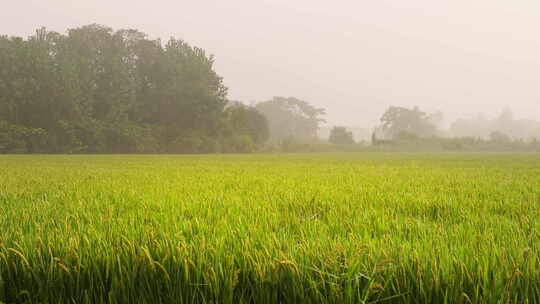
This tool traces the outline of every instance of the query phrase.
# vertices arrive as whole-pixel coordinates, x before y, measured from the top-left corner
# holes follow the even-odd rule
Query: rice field
[[[7,303],[540,303],[540,154],[340,154],[172,156],[0,156],[0,302]]]

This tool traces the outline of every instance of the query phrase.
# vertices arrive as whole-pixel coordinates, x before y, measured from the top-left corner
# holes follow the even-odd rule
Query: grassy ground
[[[540,303],[540,154],[317,154],[313,155],[177,156],[0,156],[0,302],[107,303],[280,303],[316,302],[331,303],[510,303]]]

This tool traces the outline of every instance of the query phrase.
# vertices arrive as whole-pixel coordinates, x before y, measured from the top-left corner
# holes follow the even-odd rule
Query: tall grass
[[[1,156],[0,161],[0,302],[13,303],[342,303],[540,303],[540,156],[531,154],[329,154],[325,155],[170,156]]]

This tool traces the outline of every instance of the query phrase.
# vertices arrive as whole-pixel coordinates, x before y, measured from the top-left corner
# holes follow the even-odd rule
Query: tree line
[[[451,151],[540,151],[540,141],[536,138],[540,133],[540,123],[526,120],[514,120],[510,109],[504,109],[500,116],[492,120],[472,120],[458,119],[446,130],[440,127],[444,117],[441,112],[431,113],[424,112],[417,107],[410,108],[391,106],[382,116],[379,124],[372,133],[371,146],[379,149],[402,150],[428,150]],[[331,131],[330,142],[335,134],[344,134],[343,128],[336,128]],[[348,133],[350,143],[352,135]],[[345,143],[342,138],[340,144]],[[333,143],[338,143],[335,139]]]
[[[213,70],[214,58],[201,49],[173,37],[164,44],[160,39],[151,39],[139,30],[116,30],[96,24],[68,30],[66,35],[41,29],[27,39],[0,35],[0,153],[239,153],[257,151],[267,146],[280,148],[299,143],[313,143],[318,140],[317,135],[325,110],[293,97],[277,97],[250,106],[227,99],[227,91],[222,78]]]
[[[86,25],[62,34],[41,29],[27,39],[0,35],[0,153],[241,153],[257,151],[297,151],[362,150],[368,143],[355,141],[352,132],[343,126],[334,126],[326,140],[319,137],[319,128],[324,122],[325,110],[293,97],[277,97],[250,105],[228,100],[226,87],[222,78],[213,70],[214,58],[201,49],[173,37],[164,43],[159,39],[152,39],[138,30],[116,30],[100,25]],[[416,107],[411,109],[392,106],[382,116],[379,124],[372,133],[370,147],[434,147],[442,149],[471,149],[501,147],[521,148],[537,144],[536,140],[523,141],[521,136],[533,134],[540,126],[537,122],[515,120],[507,110],[496,120],[457,120],[448,131],[441,130],[442,113],[426,113]],[[463,135],[474,130],[479,134],[474,137]],[[450,138],[449,132],[455,133],[459,138]]]
[[[172,38],[164,44],[159,40],[153,40],[137,30],[114,30],[96,24],[69,30],[66,35],[41,29],[26,40],[18,37],[0,36],[0,151],[6,153],[188,153],[219,152],[247,152],[264,143],[269,135],[267,119],[254,108],[238,104],[230,105],[226,97],[227,91],[222,79],[213,69],[214,59],[199,48],[193,47],[183,41]]]

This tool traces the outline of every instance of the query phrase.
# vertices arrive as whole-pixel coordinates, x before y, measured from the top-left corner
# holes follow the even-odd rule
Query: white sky
[[[98,23],[116,28],[135,28],[147,33],[153,38],[174,36],[205,49],[217,57],[216,69],[230,89],[230,98],[244,101],[263,100],[276,96],[295,96],[327,109],[329,122],[368,127],[373,125],[389,105],[418,106],[428,111],[443,110],[449,121],[458,117],[470,117],[481,112],[492,118],[508,105],[513,109],[516,117],[540,119],[540,1],[536,0],[393,0],[190,0],[155,0],[151,1],[129,0],[0,0],[0,33],[27,37],[41,26],[60,32],[89,23]]]

